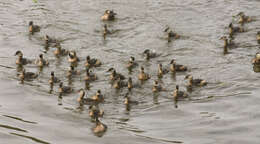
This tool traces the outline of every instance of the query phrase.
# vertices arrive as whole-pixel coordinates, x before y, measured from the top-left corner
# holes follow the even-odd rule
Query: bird
[[[35,32],[40,32],[40,26],[36,25],[33,24],[33,21],[30,21],[29,24],[29,33],[33,35]]]
[[[172,59],[170,63],[170,68],[171,72],[175,73],[176,72],[183,72],[187,71],[187,67],[183,65],[177,64],[176,63],[174,59]]]
[[[25,65],[32,63],[32,61],[28,59],[23,57],[23,53],[19,50],[17,52],[16,50],[15,56],[18,56],[18,60],[17,58],[16,63],[18,65],[22,65],[20,66]]]
[[[101,20],[106,21],[111,21],[115,20],[115,16],[118,15],[112,10],[107,10],[103,13],[105,14],[101,17]]]
[[[140,72],[138,76],[138,79],[142,81],[146,81],[146,80],[150,79],[150,78],[149,74],[145,73],[144,70],[143,66],[140,67]]]
[[[39,59],[36,60],[35,63],[38,67],[44,67],[49,65],[49,63],[47,59],[46,61],[43,57],[43,54],[39,54]]]
[[[19,78],[22,84],[24,83],[24,79],[25,80],[29,81],[34,79],[38,77],[38,74],[31,72],[27,72],[25,71],[27,70],[23,69],[22,73],[18,75]]]

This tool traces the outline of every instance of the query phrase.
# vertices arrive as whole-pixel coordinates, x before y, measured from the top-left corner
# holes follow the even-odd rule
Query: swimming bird
[[[55,78],[54,71],[52,71],[51,74],[51,76],[49,80],[49,84],[59,83],[60,82],[60,78],[59,80],[56,76]]]
[[[98,105],[90,105],[89,108],[89,116],[94,120],[95,120],[100,117],[103,117],[104,113],[104,111],[99,108]]]
[[[228,48],[229,48],[234,45],[233,44],[231,41],[231,38],[229,42],[228,40],[229,39],[225,36],[224,36],[219,39],[224,40],[224,44],[223,49],[224,47],[223,53],[226,54],[228,53]]]
[[[29,81],[34,79],[38,77],[38,74],[31,72],[27,72],[25,71],[27,70],[23,69],[22,73],[18,75],[19,78],[22,84],[24,83],[24,79],[25,80]]]
[[[168,42],[171,42],[172,39],[179,39],[180,37],[181,36],[177,34],[177,33],[170,29],[170,27],[168,27],[163,31],[166,32],[167,32],[167,38]]]
[[[61,81],[56,77],[54,75],[54,71],[52,71],[51,74],[51,76],[48,82],[49,82],[50,88],[50,93],[53,91],[54,83],[58,83]]]
[[[96,100],[95,100],[91,98],[85,98],[85,91],[83,89],[79,89],[81,90],[78,90],[79,96],[77,100],[77,102],[79,102],[81,104],[91,105],[96,104]]]
[[[132,78],[130,77],[129,76],[127,84],[128,90],[129,91],[131,91],[133,87]]]
[[[39,59],[36,60],[35,63],[38,67],[42,67],[50,65],[49,64],[49,62],[43,58],[43,54],[39,54]]]
[[[95,74],[87,68],[86,67],[86,72],[85,81],[91,82],[97,80],[97,78],[96,74]]]
[[[16,64],[19,65],[24,65],[32,63],[32,61],[23,57],[23,53],[19,50],[17,52],[16,50],[15,57],[17,54],[18,58],[16,61]]]
[[[93,96],[92,95],[92,99],[96,101],[97,102],[103,102],[104,101],[104,97],[101,93],[101,90],[97,90],[96,94]]]
[[[143,66],[140,67],[140,72],[138,76],[138,79],[142,81],[146,81],[146,80],[150,79],[150,78],[149,74],[145,73],[144,70]]]
[[[112,72],[110,76],[110,80],[112,81],[116,80],[119,76],[121,80],[124,80],[125,78],[125,76],[119,73],[118,74],[114,68],[109,68],[107,72]]]
[[[90,56],[87,56],[86,59],[85,66],[86,68],[97,67],[101,66],[102,64],[100,60],[93,58],[91,60]]]
[[[76,67],[78,62],[81,60],[77,57],[77,56],[75,51],[70,51],[69,53],[69,57],[68,61],[69,61],[71,65]]]
[[[234,27],[232,23],[232,21],[229,25],[229,35],[231,39],[235,33],[244,32],[244,31],[243,27],[239,26],[241,27]]]
[[[187,98],[188,96],[188,94],[184,92],[179,90],[179,86],[177,85],[176,84],[176,88],[173,93],[174,103],[175,101],[175,106],[177,109],[177,103],[180,98]]]
[[[187,67],[183,65],[177,64],[176,63],[174,59],[172,59],[170,63],[170,68],[171,72],[175,73],[176,72],[183,72],[187,71]]]
[[[184,98],[188,97],[188,94],[184,92],[179,90],[179,86],[177,85],[176,84],[176,88],[173,94],[174,98],[176,99],[180,98]]]
[[[53,38],[51,38],[47,35],[45,35],[44,38],[45,44],[46,46],[50,46],[50,44],[55,44],[59,42],[55,39]]]
[[[113,21],[114,20],[116,15],[118,15],[112,10],[106,10],[104,14],[101,18],[101,20],[106,21]]]
[[[71,76],[80,75],[80,71],[75,70],[74,66],[72,64],[69,68],[68,73],[67,71],[67,76],[69,79],[73,77]]]
[[[154,80],[154,84],[152,88],[152,92],[155,92],[153,93],[158,92],[159,92],[163,90],[162,86],[159,84],[157,80]]]
[[[124,104],[127,105],[136,105],[140,103],[137,101],[131,100],[129,96],[129,93],[127,92],[124,98]]]
[[[51,74],[51,76],[49,80],[49,84],[60,83],[60,79],[56,77],[55,78],[54,71],[52,71]]]
[[[36,25],[33,24],[33,21],[30,21],[29,24],[29,33],[33,35],[35,32],[40,32],[40,26]]]
[[[138,66],[138,64],[139,63],[135,62],[135,58],[131,56],[129,61],[128,62],[126,67],[127,67],[130,72],[133,68],[134,68]]]
[[[54,52],[54,55],[57,57],[61,56],[65,56],[69,54],[69,51],[65,50],[67,49],[62,49],[60,43],[58,42],[56,42],[54,46],[56,49]]]
[[[242,25],[245,23],[251,22],[252,20],[252,18],[248,16],[245,15],[244,12],[239,12],[237,16],[239,16],[239,18],[238,22]]]
[[[186,85],[190,88],[192,88],[192,86],[206,86],[207,84],[206,80],[200,79],[193,79],[193,76],[192,75],[189,75],[185,76],[185,80],[186,79],[190,80],[188,81],[188,85]]]
[[[159,66],[157,76],[159,77],[157,78],[162,78],[164,74],[166,74],[170,71],[167,69],[163,69],[161,62],[158,66]]]
[[[61,83],[60,81],[59,87],[59,91],[58,89],[60,97],[64,94],[68,94],[73,92],[73,88],[68,86],[64,86],[62,81]]]
[[[105,131],[106,133],[107,128],[108,127],[104,124],[100,122],[98,118],[96,118],[96,123],[94,128],[92,128],[93,133],[98,136],[101,136]]]
[[[158,56],[155,52],[152,52],[148,49],[147,49],[142,53],[145,55],[145,59],[147,60],[151,60],[149,59],[154,58]]]
[[[260,65],[260,53],[258,51],[255,56],[252,60],[252,64],[255,65]]]
[[[113,88],[118,89],[128,86],[128,84],[121,80],[120,77],[116,77],[118,78],[115,80],[113,84]]]

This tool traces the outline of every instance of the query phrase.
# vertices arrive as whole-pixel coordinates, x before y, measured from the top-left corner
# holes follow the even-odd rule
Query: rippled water
[[[260,1],[256,0],[220,0],[216,1],[208,0],[161,0],[155,1],[147,0],[131,1],[113,0],[109,1],[77,0],[38,0],[37,4],[31,0],[1,0],[0,5],[0,80],[0,144],[14,143],[25,144],[32,143],[76,143],[142,143],[164,143],[207,144],[217,143],[226,144],[234,143],[239,144],[258,144],[260,139],[259,123],[260,117],[259,95],[260,79],[259,73],[253,72],[251,61],[259,47],[256,41],[256,32],[260,30],[259,24],[260,12]],[[42,38],[45,33],[62,41],[62,47],[71,50],[76,50],[81,60],[79,70],[84,70],[83,65],[86,55],[101,59],[104,65],[94,70],[100,79],[93,84],[91,90],[87,92],[88,96],[93,95],[98,88],[105,94],[106,102],[100,106],[105,112],[105,116],[100,120],[107,125],[108,129],[103,137],[96,137],[90,129],[95,125],[89,118],[87,105],[83,110],[79,110],[76,100],[78,95],[74,93],[63,98],[62,105],[58,105],[57,94],[48,94],[48,81],[50,72],[54,71],[67,84],[65,73],[69,65],[66,57],[59,60],[55,59],[52,48],[44,56],[52,63],[49,67],[44,69],[41,75],[37,80],[20,85],[16,77],[15,60],[14,53],[18,50],[22,50],[25,57],[36,58],[38,54],[44,52],[44,45]],[[169,73],[162,80],[162,84],[168,90],[157,95],[151,94],[152,80],[147,81],[141,88],[134,89],[131,98],[140,101],[139,105],[131,107],[131,111],[127,111],[123,103],[124,93],[128,90],[114,91],[108,83],[108,73],[104,72],[111,67],[128,76],[125,66],[130,56],[134,56],[141,65],[156,79],[158,63],[162,63],[165,67],[173,57],[179,63],[187,65],[190,71],[186,73],[178,73],[174,79]],[[245,25],[247,31],[235,36],[236,48],[230,50],[231,54],[223,55],[223,42],[218,39],[226,33],[228,24],[236,19],[231,17],[243,10],[246,15],[253,16],[254,21]],[[177,83],[181,90],[185,90],[184,76],[190,73],[195,77],[206,79],[210,83],[205,88],[197,89],[190,95],[190,99],[178,102],[178,109],[174,108],[172,93]],[[118,13],[118,19],[114,22],[107,23],[108,27],[116,32],[104,41],[101,32],[104,23],[99,20],[105,9],[112,9]],[[162,31],[167,24],[184,37],[168,44]],[[31,19],[41,26],[41,32],[36,34],[30,40],[28,36],[28,23]],[[148,62],[144,60],[141,54],[146,49],[152,49],[162,55]],[[84,88],[83,74],[74,79],[73,85],[74,89]],[[136,83],[138,70],[136,68],[131,75]],[[37,71],[36,66],[26,66],[27,71]]]

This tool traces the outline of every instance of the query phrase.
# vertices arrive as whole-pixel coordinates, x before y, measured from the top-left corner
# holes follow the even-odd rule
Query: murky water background
[[[143,144],[160,143],[210,144],[214,143],[223,144],[235,143],[240,144],[258,144],[260,140],[260,113],[259,96],[260,78],[259,73],[255,73],[251,64],[251,60],[259,47],[256,41],[256,32],[260,30],[259,22],[260,14],[260,0],[221,0],[217,1],[207,0],[160,0],[156,1],[146,0],[113,0],[109,1],[105,0],[47,0],[34,3],[30,0],[1,0],[0,5],[0,90],[0,144],[17,143],[21,144],[36,143],[68,144],[95,143],[118,143],[122,144],[137,143]],[[97,73],[99,79],[87,93],[88,97],[92,95],[100,88],[105,95],[106,102],[100,106],[105,112],[105,116],[100,120],[107,125],[108,129],[104,136],[100,138],[95,136],[90,129],[95,125],[90,120],[87,106],[82,110],[77,109],[78,105],[76,101],[78,94],[74,93],[63,98],[62,105],[58,105],[57,94],[48,94],[48,81],[50,72],[53,71],[67,84],[65,73],[69,65],[66,57],[59,60],[55,59],[52,48],[44,55],[51,63],[50,67],[43,70],[42,74],[37,80],[21,85],[16,79],[15,60],[14,53],[18,50],[22,50],[26,58],[35,58],[44,51],[42,38],[44,34],[63,40],[62,47],[71,50],[75,50],[82,60],[78,69],[84,71],[83,65],[86,55],[102,59],[104,66],[93,70]],[[175,79],[169,74],[162,79],[163,85],[168,91],[153,95],[151,89],[153,80],[150,80],[140,88],[134,89],[131,98],[141,102],[141,104],[131,107],[131,111],[126,111],[123,101],[124,93],[128,90],[114,91],[108,83],[108,73],[104,72],[111,67],[115,67],[120,72],[128,76],[125,66],[130,56],[134,56],[141,65],[156,79],[158,63],[162,63],[165,67],[172,58],[189,67],[190,72],[177,74]],[[223,34],[227,34],[227,27],[234,15],[243,10],[246,15],[253,16],[255,21],[245,25],[247,32],[236,35],[234,42],[238,45],[227,55],[223,56],[222,51],[223,42],[219,39]],[[174,108],[172,93],[177,83],[181,90],[185,90],[184,76],[188,74],[208,80],[209,84],[206,88],[196,89],[191,95],[191,99],[179,102],[178,109]],[[103,41],[101,30],[104,23],[99,20],[105,9],[114,9],[118,14],[118,19],[114,22],[107,23],[109,29],[118,31]],[[162,31],[168,25],[185,37],[168,44]],[[30,19],[41,26],[41,32],[36,34],[29,40],[27,28]],[[146,63],[141,54],[145,48],[157,51],[161,56]],[[75,89],[84,88],[83,75],[75,78],[72,84]],[[37,68],[32,65],[26,67],[27,71],[37,72]],[[137,82],[138,68],[130,75]],[[57,92],[57,85],[54,90]]]

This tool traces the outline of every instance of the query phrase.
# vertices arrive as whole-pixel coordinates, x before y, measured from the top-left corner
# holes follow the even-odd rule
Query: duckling
[[[86,71],[85,81],[88,81],[89,82],[97,80],[97,76],[94,74],[87,68]]]
[[[239,12],[237,16],[239,16],[239,21],[238,22],[242,25],[245,23],[251,22],[252,21],[252,17],[251,19],[250,17],[245,15],[244,12]]]
[[[111,34],[111,31],[108,30],[107,25],[106,23],[104,26],[103,34],[103,38],[106,39],[106,35],[109,34]]]
[[[26,72],[24,68],[22,72],[22,73],[18,75],[19,78],[22,84],[24,83],[24,80],[28,80],[29,81],[34,79],[38,77],[38,74],[31,72]]]
[[[103,102],[104,101],[104,97],[101,93],[101,90],[97,90],[96,94],[93,96],[92,95],[92,99],[98,102]]]
[[[52,43],[55,44],[59,41],[55,40],[57,39],[51,38],[47,35],[44,36],[45,45],[48,46]]]
[[[17,54],[18,58],[16,61],[16,64],[19,65],[25,65],[33,62],[31,62],[31,61],[25,58],[23,58],[23,53],[22,52],[18,50],[17,52],[16,50],[15,57]]]
[[[162,68],[162,64],[161,63],[159,64],[158,75],[157,73],[158,78],[162,78],[164,74],[168,73],[170,71],[168,69],[164,69]]]
[[[113,21],[115,19],[115,15],[118,15],[112,10],[106,10],[104,14],[101,18],[101,20],[106,21]]]
[[[29,33],[33,35],[35,32],[40,32],[40,26],[36,25],[33,24],[33,21],[30,21],[29,24]]]
[[[62,94],[68,94],[73,92],[73,88],[72,88],[68,86],[63,86],[63,82],[60,82],[58,91],[59,91],[60,96],[62,96]]]
[[[35,64],[40,67],[48,66],[49,64],[49,62],[43,58],[43,54],[39,54],[39,60],[38,58],[35,62]]]
[[[167,27],[164,31],[165,32],[167,32],[167,38],[168,42],[171,42],[172,39],[179,39],[180,37],[180,35],[176,34],[178,33],[172,32],[174,31],[169,28],[171,27]]]
[[[49,90],[50,94],[53,90],[54,83],[59,83],[60,81],[56,76],[55,78],[54,73],[52,70],[51,74],[51,78],[49,79],[50,91]]]
[[[150,78],[149,74],[148,74],[144,72],[144,69],[141,65],[139,76],[138,74],[138,79],[142,81],[144,81],[150,79]]]
[[[207,82],[205,80],[201,79],[193,79],[193,76],[189,75],[186,75],[188,76],[184,76],[186,77],[184,78],[189,80],[188,87],[197,86],[206,86],[207,84]]]
[[[116,89],[120,89],[120,88],[128,86],[128,84],[127,83],[123,83],[125,82],[121,80],[119,76],[115,81],[114,80],[113,87]]]
[[[94,67],[98,67],[102,65],[101,61],[97,59],[93,58],[91,59],[89,55],[88,57],[87,55],[86,60],[85,66],[88,68]]]
[[[92,128],[92,130],[95,135],[102,136],[103,133],[106,132],[107,128],[108,127],[104,124],[100,122],[98,118],[96,118],[96,124],[94,128]]]
[[[103,117],[104,113],[104,111],[99,109],[98,105],[90,105],[89,108],[89,115],[91,118],[96,120],[96,118]]]
[[[258,31],[257,34],[257,41],[260,45],[260,31]]]
[[[75,51],[71,51],[70,53],[69,51],[69,57],[68,61],[72,64],[70,65],[77,66],[77,63],[80,61],[78,57],[77,56]]]
[[[181,98],[184,99],[182,98],[187,98],[188,96],[188,94],[184,92],[179,90],[179,86],[177,85],[176,84],[176,88],[173,94],[173,96],[175,104],[175,108],[179,107],[177,105],[178,100]]]
[[[83,89],[79,89],[81,90],[78,90],[79,95],[80,95],[78,99],[77,98],[77,102],[79,102],[81,104],[91,105],[96,104],[96,101],[94,99],[90,98],[84,98],[85,96],[85,91]]]
[[[241,27],[233,27],[232,21],[229,25],[229,36],[232,37],[233,37],[233,34],[241,32],[244,32],[244,29]]]
[[[121,82],[120,78],[117,78],[114,82],[113,84],[113,88],[118,89],[122,88],[121,87]]]
[[[162,86],[159,84],[157,80],[155,80],[154,83],[153,88],[152,86],[152,90],[155,94],[155,92],[159,92],[163,90]]]
[[[130,77],[129,76],[127,84],[128,90],[129,91],[131,91],[133,87],[132,78]]]
[[[124,101],[125,106],[126,105],[138,105],[139,103],[140,102],[136,101],[131,100],[129,96],[128,97],[129,93],[126,93]]]
[[[67,71],[67,76],[68,78],[72,78],[72,76],[77,75],[81,74],[80,73],[79,71],[75,70],[74,66],[72,64],[69,68],[68,73]]]
[[[252,63],[254,65],[260,65],[260,53],[258,51],[255,56],[255,58],[253,58]]]
[[[176,63],[174,59],[172,59],[170,63],[170,69],[173,73],[178,72],[183,72],[187,71],[187,67],[183,65],[177,64]]]
[[[54,55],[57,57],[61,56],[65,56],[69,54],[69,51],[66,50],[61,48],[61,46],[59,42],[56,42],[55,45],[56,50],[54,51]]]
[[[228,40],[226,36],[224,36],[219,39],[224,40],[224,49],[223,53],[226,54],[228,53],[228,49],[231,45],[231,44]]]
[[[113,81],[117,79],[119,76],[121,80],[124,80],[125,78],[125,76],[119,73],[118,74],[114,68],[111,68],[110,69],[109,68],[107,72],[113,71],[112,72],[110,76],[110,80]]]
[[[55,78],[54,71],[52,71],[51,74],[51,76],[49,80],[49,84],[60,83],[60,78],[59,80],[56,76]]]
[[[134,68],[138,66],[138,64],[139,63],[135,62],[135,58],[131,56],[129,62],[128,60],[127,66],[128,70],[132,70]]]
[[[149,59],[154,58],[158,56],[155,52],[152,52],[148,49],[147,49],[142,53],[145,55],[145,59],[147,60],[151,60]]]
[[[179,86],[177,85],[176,84],[176,88],[173,94],[174,100],[176,100],[176,101],[180,98],[184,98],[188,97],[188,94],[184,92],[179,90]]]
[[[169,31],[168,34],[168,38],[167,36],[168,42],[171,42],[171,39],[179,39],[180,37],[181,36],[176,33],[172,31]]]

